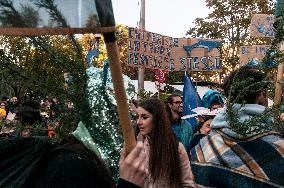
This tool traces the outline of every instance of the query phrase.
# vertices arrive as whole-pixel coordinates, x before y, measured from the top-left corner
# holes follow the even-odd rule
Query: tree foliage
[[[239,67],[239,55],[240,47],[244,45],[252,45],[263,44],[272,45],[266,56],[262,61],[262,65],[274,60],[278,62],[282,62],[283,54],[279,52],[279,45],[282,40],[283,42],[283,18],[275,24],[276,34],[274,39],[256,38],[250,36],[250,27],[251,19],[253,14],[274,14],[275,0],[264,0],[260,1],[254,0],[239,0],[235,1],[229,0],[206,0],[207,5],[212,11],[205,19],[201,18],[197,18],[195,21],[195,27],[190,29],[187,34],[192,37],[202,37],[216,39],[222,39],[224,44],[221,50],[223,69],[223,76],[229,73],[233,70]],[[278,121],[277,117],[279,114],[279,105],[275,105],[268,108],[266,110],[263,114],[244,122],[240,122],[237,117],[240,112],[233,109],[234,101],[227,101],[227,112],[231,128],[236,132],[242,135],[246,135],[252,133],[257,133],[273,129],[278,131],[283,132],[283,121]],[[243,84],[242,88],[244,88],[243,92],[239,92],[238,97],[246,94],[248,90],[253,91],[253,86],[257,83],[248,83],[247,78],[240,78],[241,80],[236,82],[231,88],[238,87],[238,85]],[[268,82],[267,90],[270,91],[270,97],[274,95],[273,87],[275,82],[267,81],[258,83],[263,86]],[[275,71],[267,68],[263,70],[268,74],[266,80],[271,80],[271,75],[275,75]],[[271,126],[261,123],[274,116],[274,122]]]

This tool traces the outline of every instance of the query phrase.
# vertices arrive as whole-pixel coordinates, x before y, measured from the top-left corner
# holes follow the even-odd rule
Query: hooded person
[[[259,71],[244,67],[234,71],[224,80],[224,89],[227,100],[226,106],[218,112],[211,124],[211,133],[204,137],[200,141],[191,151],[191,159],[192,170],[198,184],[205,186],[216,187],[248,187],[284,187],[284,160],[283,156],[284,146],[284,141],[280,134],[272,131],[273,127],[272,115],[267,107],[268,102],[267,93],[268,83],[265,79],[265,74]]]

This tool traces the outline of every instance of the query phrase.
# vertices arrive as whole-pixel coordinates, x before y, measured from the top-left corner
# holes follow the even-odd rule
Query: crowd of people
[[[198,119],[196,124],[183,116],[183,105],[182,96],[176,95],[170,95],[165,103],[163,108],[160,99],[149,99],[138,104],[137,115],[138,136],[144,136],[144,149],[147,154],[147,167],[149,170],[149,176],[144,183],[144,187],[196,187],[200,186],[213,187],[280,187],[284,186],[284,161],[283,154],[284,144],[283,135],[280,131],[273,128],[272,124],[277,122],[271,115],[267,117],[266,112],[268,105],[268,99],[267,92],[268,86],[265,81],[265,74],[257,70],[244,67],[240,69],[232,72],[224,81],[224,95],[216,90],[210,90],[205,93],[202,99],[205,108],[209,109],[190,117]],[[180,165],[175,164],[175,169],[172,165],[173,160],[178,160]],[[173,167],[175,176],[169,175]],[[166,109],[166,116],[161,109]],[[167,160],[167,156],[171,156],[171,160]],[[164,129],[169,130],[166,134]],[[179,155],[175,154],[178,150]]]
[[[6,97],[2,97],[2,99],[0,102],[0,120],[1,126],[0,133],[0,137],[18,137],[16,136],[24,137],[28,137],[32,135],[32,130],[36,130],[36,126],[38,126],[38,129],[35,135],[38,136],[38,135],[51,137],[55,137],[55,130],[56,126],[59,126],[59,116],[63,113],[67,111],[72,110],[72,104],[69,102],[62,104],[59,99],[55,97],[51,99],[47,97],[42,99],[34,99],[27,96],[23,97],[20,101],[16,95],[10,98]]]
[[[244,67],[231,73],[224,81],[224,96],[216,90],[209,90],[202,98],[206,113],[198,113],[190,118],[197,118],[196,125],[183,116],[183,104],[182,97],[177,95],[170,95],[165,103],[156,97],[129,104],[136,117],[134,128],[137,138],[137,145],[128,155],[123,149],[120,157],[119,168],[120,177],[117,187],[212,187],[284,187],[284,142],[283,135],[273,129],[272,124],[276,122],[272,117],[258,118],[266,112],[268,97],[264,73]],[[113,187],[114,183],[110,173],[102,160],[97,154],[92,152],[72,135],[67,140],[64,145],[51,149],[47,152],[41,148],[47,148],[46,143],[32,140],[30,130],[22,130],[19,135],[30,141],[25,144],[21,144],[22,150],[31,145],[41,145],[37,149],[46,154],[41,158],[29,177],[24,177],[22,187],[81,187]],[[14,120],[21,119],[21,123],[30,121],[32,116],[21,114],[21,108],[26,107],[31,108],[31,104],[24,103],[20,105],[15,98],[10,107],[6,106],[6,101],[0,103],[1,109],[5,105],[2,119],[8,120],[9,113],[16,113]],[[46,111],[48,118],[53,118],[52,109],[58,104],[54,102],[49,107],[51,112]],[[41,117],[45,114],[39,105],[37,111]],[[48,106],[48,102],[43,101],[41,105]],[[17,144],[10,146],[19,149]],[[0,162],[2,153],[6,153],[0,150]],[[17,143],[24,140],[13,140]],[[250,84],[254,86],[247,89]],[[11,145],[7,140],[6,145]],[[53,147],[48,144],[48,149]],[[234,118],[230,117],[233,113]]]

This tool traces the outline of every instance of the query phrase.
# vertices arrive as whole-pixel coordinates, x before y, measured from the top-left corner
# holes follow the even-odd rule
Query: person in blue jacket
[[[179,141],[183,144],[187,151],[190,143],[190,141],[194,132],[194,131],[191,124],[185,119],[180,118],[183,116],[183,102],[181,96],[173,94],[167,98],[166,105],[166,109],[168,113],[169,118],[172,126],[172,129],[174,132]]]

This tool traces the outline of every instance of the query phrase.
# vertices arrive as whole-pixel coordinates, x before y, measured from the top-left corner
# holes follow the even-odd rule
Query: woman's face
[[[153,115],[149,112],[144,109],[145,108],[139,107],[137,109],[137,126],[138,126],[140,130],[140,134],[144,136],[149,135],[151,132],[154,125],[153,124]]]
[[[6,105],[3,103],[1,103],[0,106],[0,108],[5,109]]]

